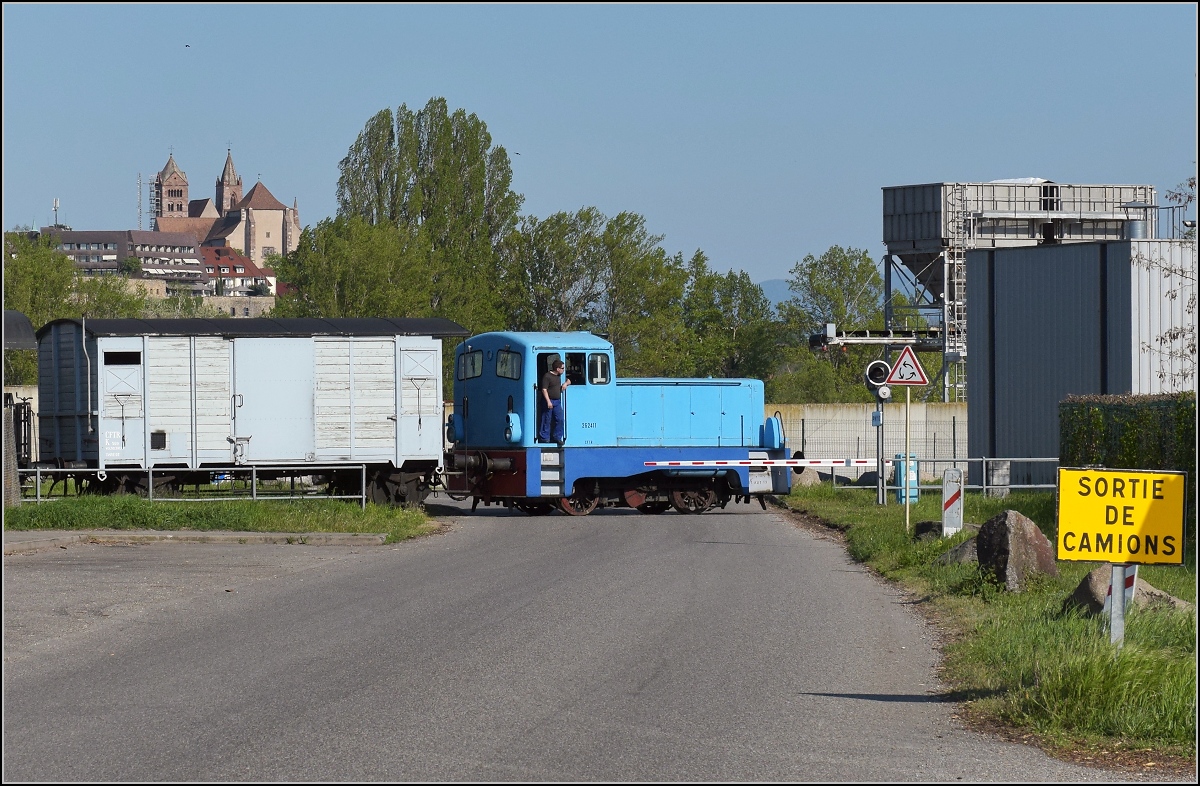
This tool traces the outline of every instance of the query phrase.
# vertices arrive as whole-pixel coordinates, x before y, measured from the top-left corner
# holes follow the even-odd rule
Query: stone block
[[[1112,577],[1112,565],[1107,563],[1088,573],[1072,593],[1064,600],[1062,608],[1064,613],[1072,609],[1078,609],[1087,615],[1096,615],[1102,613]],[[1186,611],[1194,611],[1193,604],[1175,597],[1154,587],[1139,576],[1135,588],[1133,605],[1140,610],[1157,605],[1162,605]]]
[[[1059,575],[1054,547],[1033,521],[1014,510],[1007,510],[991,518],[980,528],[976,544],[978,560],[982,569],[1011,592],[1020,592],[1035,575],[1042,574],[1054,577]]]

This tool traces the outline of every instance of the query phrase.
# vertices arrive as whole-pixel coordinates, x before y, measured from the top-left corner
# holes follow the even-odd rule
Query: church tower
[[[165,217],[172,218],[188,218],[188,181],[185,173],[178,168],[172,153],[162,171],[156,176],[153,186],[154,203],[151,208],[155,218]]]
[[[219,213],[223,215],[241,201],[243,197],[242,180],[235,170],[231,155],[231,151],[227,149],[227,157],[221,178],[216,181],[216,206]]]

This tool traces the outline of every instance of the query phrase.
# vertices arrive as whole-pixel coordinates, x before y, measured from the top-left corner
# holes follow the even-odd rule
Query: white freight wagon
[[[464,337],[468,331],[450,320],[425,318],[261,319],[158,319],[56,320],[38,331],[40,457],[43,465],[96,470],[101,489],[146,486],[148,469],[154,469],[155,484],[210,467],[251,466],[277,475],[304,474],[304,466],[366,468],[370,493],[375,502],[417,502],[425,497],[442,458],[442,337]]]

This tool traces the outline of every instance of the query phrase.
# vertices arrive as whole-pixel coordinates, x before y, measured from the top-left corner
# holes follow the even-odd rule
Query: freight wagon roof
[[[19,350],[36,349],[36,345],[32,323],[26,315],[19,311],[6,309],[4,313],[4,350]]]
[[[278,337],[307,337],[323,335],[344,336],[379,336],[402,335],[445,337],[461,337],[469,335],[469,331],[453,321],[440,318],[233,318],[214,319],[187,318],[183,319],[86,319],[86,332],[96,336],[138,336],[149,335],[246,337],[255,336]],[[59,319],[44,326],[36,333],[39,340],[53,325],[65,323],[84,324],[81,319]]]

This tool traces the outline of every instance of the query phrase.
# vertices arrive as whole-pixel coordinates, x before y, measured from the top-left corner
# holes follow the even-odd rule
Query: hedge
[[[1188,473],[1187,517],[1194,522],[1196,513],[1196,473],[1197,408],[1195,392],[1155,395],[1088,395],[1070,396],[1059,403],[1060,450],[1059,465],[1066,467],[1097,465],[1105,468],[1168,471],[1184,471]],[[1190,544],[1195,544],[1195,527],[1188,527],[1186,537]]]

